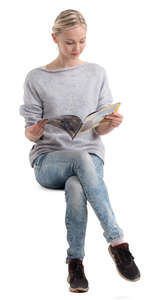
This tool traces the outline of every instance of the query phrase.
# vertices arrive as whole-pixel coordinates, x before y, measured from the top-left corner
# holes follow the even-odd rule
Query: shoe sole
[[[86,288],[79,287],[77,288],[72,288],[70,285],[69,289],[71,292],[76,292],[77,293],[82,292],[80,293],[84,292],[87,292],[89,288],[88,287]],[[67,277],[67,282],[70,284],[70,276]]]
[[[116,268],[117,271],[120,276],[124,279],[128,281],[135,281],[133,282],[140,280],[141,276],[135,279],[129,279],[122,275],[119,270],[115,261],[114,256],[111,251],[110,246],[108,248],[109,253],[113,260],[115,264]]]

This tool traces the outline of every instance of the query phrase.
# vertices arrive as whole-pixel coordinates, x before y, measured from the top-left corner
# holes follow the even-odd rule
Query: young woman
[[[84,272],[84,267],[82,262],[85,254],[84,248],[87,220],[87,202],[88,200],[99,220],[104,231],[103,235],[109,244],[108,250],[115,263],[120,275],[131,281],[137,281],[140,277],[140,272],[134,261],[134,258],[129,250],[129,244],[124,241],[123,231],[118,225],[112,208],[110,202],[107,189],[103,178],[104,156],[104,147],[100,136],[108,133],[121,124],[123,119],[122,115],[116,112],[104,118],[110,121],[83,133],[72,140],[70,136],[63,130],[48,124],[46,119],[51,118],[65,114],[71,114],[78,115],[81,119],[96,110],[98,110],[112,103],[113,99],[108,85],[108,81],[105,68],[97,64],[81,61],[79,57],[85,48],[87,27],[85,20],[82,14],[75,10],[68,9],[60,13],[57,17],[54,23],[52,35],[53,41],[57,44],[59,52],[58,57],[47,65],[35,68],[28,72],[24,85],[24,104],[20,106],[20,114],[24,116],[25,120],[25,134],[27,138],[35,143],[30,151],[29,156],[31,167],[34,167],[35,177],[39,184],[50,189],[65,189],[66,209],[65,222],[67,230],[67,239],[69,246],[67,253],[66,262],[68,265],[68,276],[67,280],[70,284],[70,290],[76,292],[88,290],[88,281]]]

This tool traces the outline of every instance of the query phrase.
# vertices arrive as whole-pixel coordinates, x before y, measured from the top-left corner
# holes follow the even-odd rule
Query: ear
[[[51,35],[55,43],[57,43],[57,41],[56,37],[54,33],[51,33]]]

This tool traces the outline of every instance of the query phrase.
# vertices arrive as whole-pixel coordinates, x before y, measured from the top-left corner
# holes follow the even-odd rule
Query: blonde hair
[[[83,26],[87,31],[87,25],[85,20],[83,16],[80,12],[76,10],[69,9],[61,12],[56,18],[54,22],[54,26],[52,28],[53,33],[57,36],[59,34],[64,30],[67,30],[74,27],[79,26]]]

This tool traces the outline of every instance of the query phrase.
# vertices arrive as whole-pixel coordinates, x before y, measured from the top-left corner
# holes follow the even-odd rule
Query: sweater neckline
[[[59,69],[51,69],[49,70],[45,68],[47,67],[43,66],[40,66],[39,69],[41,69],[47,72],[57,72],[69,70],[75,69],[85,65],[89,64],[89,62],[86,62],[72,67],[61,68]]]

